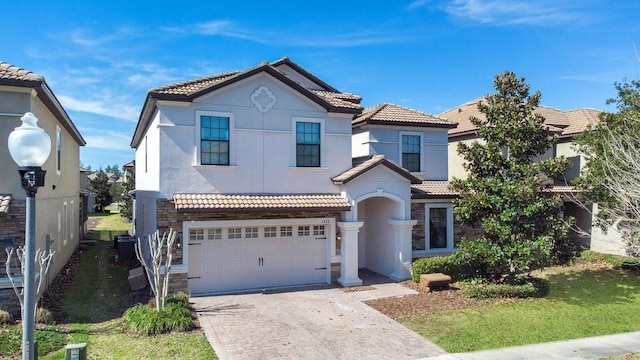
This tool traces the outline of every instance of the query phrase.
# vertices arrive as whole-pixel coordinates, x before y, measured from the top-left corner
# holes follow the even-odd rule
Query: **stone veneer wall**
[[[420,249],[424,249],[426,236],[425,229],[425,203],[411,203],[411,218],[417,220],[417,224],[413,227],[412,234],[412,250]],[[462,237],[465,237],[469,239],[475,239],[479,238],[483,235],[483,231],[480,225],[476,226],[462,225],[454,218],[454,225],[453,234],[454,246],[456,247]]]
[[[7,213],[0,214],[0,278],[6,278],[5,264],[6,260],[6,253],[4,249],[11,246],[16,247],[25,244],[26,212],[26,200],[13,200]],[[19,300],[10,284],[5,288],[0,289],[0,308],[9,312],[15,317],[19,317],[20,311]],[[17,270],[18,266],[17,261],[12,266]]]
[[[178,212],[173,201],[165,199],[157,199],[157,225],[160,232],[168,232],[170,228],[176,232],[182,243],[188,240],[182,232],[184,221],[238,220],[265,219],[310,218],[321,218],[332,217],[339,221],[341,220],[341,212],[322,211],[316,212],[303,211],[281,212],[240,212],[218,213],[190,213]],[[188,292],[187,274],[170,274],[170,287],[171,291],[181,291]],[[183,254],[182,247],[175,246],[173,250],[173,264],[183,264]]]

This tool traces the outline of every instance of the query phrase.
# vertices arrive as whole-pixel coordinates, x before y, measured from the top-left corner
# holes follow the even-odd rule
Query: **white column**
[[[338,281],[341,285],[348,287],[362,285],[362,281],[358,276],[358,235],[359,229],[363,226],[363,222],[338,222],[342,239],[341,248],[341,272]]]
[[[389,222],[393,228],[395,240],[394,265],[394,270],[390,277],[392,280],[399,281],[409,279],[411,276],[412,252],[412,227],[417,224],[417,220],[395,220],[391,219]]]

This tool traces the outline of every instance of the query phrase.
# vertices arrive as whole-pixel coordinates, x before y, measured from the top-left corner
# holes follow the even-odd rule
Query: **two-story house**
[[[362,284],[357,270],[364,267],[397,280],[409,278],[414,249],[425,252],[428,246],[412,242],[412,229],[419,221],[412,220],[413,192],[431,217],[435,248],[449,247],[450,199],[440,185],[447,179],[446,132],[453,124],[421,113],[384,104],[379,111],[363,111],[360,97],[339,91],[288,59],[284,58],[272,63],[263,63],[247,70],[231,72],[151,89],[147,95],[131,144],[136,150],[135,233],[140,237],[171,228],[178,232],[179,243],[172,272],[176,287],[198,294],[331,282],[331,264],[340,264],[339,283],[347,286]],[[379,118],[390,112],[401,116],[387,125],[379,123]],[[352,145],[352,130],[357,128],[359,145]],[[417,122],[406,118],[407,113],[419,116]],[[395,125],[395,135],[386,131]],[[403,162],[412,172],[400,167]],[[352,149],[358,158],[352,160]]]
[[[619,233],[612,229],[605,233],[597,226],[593,225],[594,216],[597,212],[597,205],[584,207],[578,204],[571,183],[579,174],[585,163],[584,154],[578,152],[573,145],[574,137],[598,122],[600,111],[592,109],[583,108],[565,111],[541,105],[534,111],[544,117],[546,128],[558,135],[558,140],[554,145],[542,158],[563,156],[570,160],[572,165],[564,174],[564,179],[558,179],[550,191],[565,193],[564,213],[575,218],[576,222],[572,235],[582,248],[606,253],[625,254],[625,248]],[[457,128],[449,129],[449,178],[465,178],[466,174],[463,164],[464,160],[457,152],[457,147],[460,142],[469,143],[480,140],[477,134],[477,127],[471,123],[470,118],[475,117],[482,120],[485,116],[478,110],[477,105],[484,98],[478,98],[439,114],[438,116],[458,124]]]
[[[4,164],[0,177],[0,307],[17,315],[19,311],[19,303],[5,271],[6,247],[23,245],[25,240],[26,194],[22,188],[17,166],[11,157],[6,144],[9,134],[17,127],[21,125],[21,117],[27,112],[31,112],[39,119],[38,124],[51,138],[52,150],[48,159],[42,168],[46,171],[45,186],[38,189],[36,197],[36,247],[46,250],[50,249],[56,252],[49,274],[50,282],[66,263],[76,247],[81,237],[79,181],[78,169],[79,159],[79,147],[85,145],[85,141],[51,90],[42,76],[4,62],[0,62],[0,140],[4,145],[0,147],[0,163]]]

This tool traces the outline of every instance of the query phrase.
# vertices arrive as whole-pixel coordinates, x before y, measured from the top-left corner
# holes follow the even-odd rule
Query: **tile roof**
[[[231,72],[204,77],[187,81],[172,84],[156,88],[150,90],[150,93],[158,94],[181,95],[190,95],[195,94],[212,86],[223,82],[234,77],[240,73],[240,70]]]
[[[358,109],[362,109],[362,106],[359,104],[361,100],[359,96],[348,93],[332,92],[328,91],[318,90],[311,89],[310,91],[335,107],[346,108]]]
[[[419,184],[411,185],[412,198],[440,198],[444,197],[449,198],[458,196],[458,193],[454,191],[449,188],[449,181],[423,181]]]
[[[353,167],[350,169],[332,178],[333,183],[337,185],[345,184],[372,169],[380,165],[385,166],[396,173],[410,181],[412,184],[419,183],[421,180],[411,174],[410,172],[391,161],[386,159],[384,155],[372,155],[374,156],[353,159]]]
[[[560,137],[571,136],[586,130],[587,126],[593,124],[597,123],[599,111],[592,109],[578,109],[569,111],[565,111],[541,105],[534,111],[545,118],[545,125],[552,131],[559,132]],[[476,105],[485,98],[478,98],[439,114],[438,116],[458,124],[457,128],[449,129],[449,136],[460,136],[474,133],[477,127],[471,123],[470,117],[475,117],[481,119],[485,119],[484,114],[480,113]]]
[[[190,102],[208,93],[261,73],[265,73],[276,79],[327,110],[331,112],[350,114],[357,114],[361,112],[360,97],[352,94],[340,92],[317,78],[287,58],[283,58],[272,63],[264,62],[254,67],[241,71],[234,71],[177,83],[151,89],[148,93],[131,141],[131,147],[137,147],[151,121],[158,100],[168,100]],[[284,73],[285,66],[295,70],[314,84],[313,88],[307,88]]]
[[[5,213],[6,213],[9,211],[11,200],[12,202],[12,196],[10,195],[0,195],[0,214]]]
[[[352,125],[357,125],[365,123],[374,124],[406,125],[411,126],[426,126],[447,127],[452,128],[457,125],[453,122],[449,121],[424,112],[388,103],[383,103],[366,109],[352,121]]]
[[[568,112],[569,126],[563,130],[562,136],[569,136],[581,133],[588,129],[588,127],[596,125],[599,121],[599,117],[602,112],[594,109],[583,108],[581,109],[575,109]]]
[[[176,210],[186,212],[212,212],[235,211],[263,211],[320,210],[347,211],[351,209],[350,203],[343,197],[339,194],[174,194],[173,198]]]
[[[45,81],[43,77],[30,71],[18,67],[5,62],[0,61],[0,79],[14,80],[23,81],[34,81],[38,82]]]
[[[86,142],[70,118],[61,104],[47,84],[43,76],[10,64],[6,62],[0,61],[0,86],[4,85],[34,89],[38,97],[42,102],[52,113],[58,122],[67,130],[80,146],[86,145]]]

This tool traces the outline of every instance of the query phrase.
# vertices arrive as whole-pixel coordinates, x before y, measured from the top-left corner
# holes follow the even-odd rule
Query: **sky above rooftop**
[[[121,165],[133,159],[134,153],[129,144],[148,89],[172,83],[233,70],[244,70],[265,61],[274,61],[285,56],[337,89],[362,96],[365,107],[388,102],[436,114],[494,91],[492,77],[508,69],[527,79],[532,89],[542,91],[542,104],[564,110],[584,107],[615,111],[605,100],[615,95],[614,82],[640,78],[640,1],[569,0],[337,1],[138,1],[16,1],[0,0],[2,10],[0,60],[42,74],[88,143],[81,151],[81,162],[95,169],[115,164]]]

